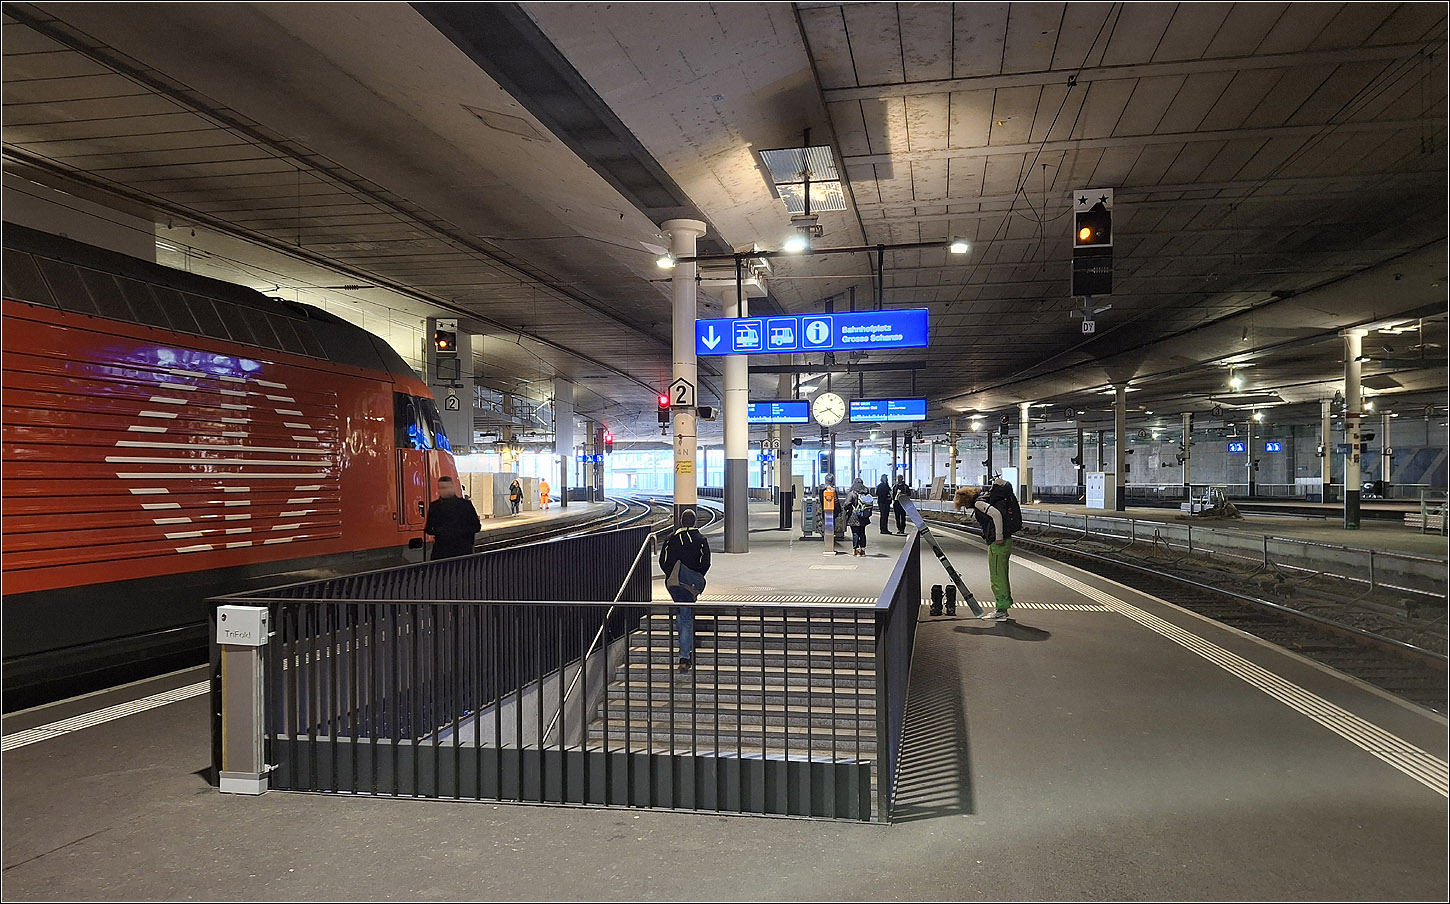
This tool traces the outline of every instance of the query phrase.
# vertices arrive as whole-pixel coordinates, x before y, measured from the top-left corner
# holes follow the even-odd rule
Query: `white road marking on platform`
[[[1022,559],[1021,564],[1103,604],[1107,608],[1124,615],[1220,667],[1302,714],[1443,796],[1450,797],[1450,764],[1389,732],[1260,666],[1115,596],[1041,564]]]
[[[119,704],[86,714],[6,735],[0,741],[0,752],[5,752],[41,741],[63,736],[72,732],[183,700],[190,699],[210,691],[211,683],[207,680],[170,691],[141,698],[137,700]]]

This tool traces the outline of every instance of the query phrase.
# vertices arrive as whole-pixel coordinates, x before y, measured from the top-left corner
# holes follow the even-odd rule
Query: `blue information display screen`
[[[915,348],[928,346],[927,309],[891,309],[882,311],[791,315],[772,317],[706,319],[696,321],[696,352],[698,356],[740,355]]]
[[[809,402],[805,400],[785,400],[783,401],[752,401],[748,403],[747,422],[753,424],[806,424],[810,422]]]
[[[849,404],[849,418],[851,422],[881,422],[926,421],[926,399],[891,399],[889,400],[851,400]]]
[[[1246,451],[1245,443],[1241,442],[1228,442],[1228,453],[1242,453]]]

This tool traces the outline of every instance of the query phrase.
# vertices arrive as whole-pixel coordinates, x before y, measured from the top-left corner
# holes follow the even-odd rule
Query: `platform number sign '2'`
[[[672,406],[685,408],[694,407],[696,403],[696,390],[694,384],[683,378],[679,378],[671,383],[669,393]]]

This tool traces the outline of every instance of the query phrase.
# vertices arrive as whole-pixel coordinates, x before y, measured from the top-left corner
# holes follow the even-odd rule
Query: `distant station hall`
[[[15,3],[4,4],[0,584],[3,894],[7,900],[1446,900],[1450,895],[1450,694],[1447,690],[1447,297],[1447,6],[1442,3]]]

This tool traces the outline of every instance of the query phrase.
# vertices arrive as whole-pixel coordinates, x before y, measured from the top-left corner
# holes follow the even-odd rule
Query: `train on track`
[[[458,473],[430,389],[386,342],[326,311],[265,296],[251,289],[173,269],[8,223],[3,232],[3,659],[5,711],[204,661],[209,596],[403,563],[410,544],[417,547],[435,478]]]

